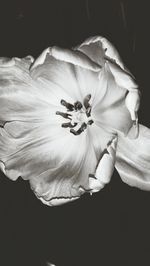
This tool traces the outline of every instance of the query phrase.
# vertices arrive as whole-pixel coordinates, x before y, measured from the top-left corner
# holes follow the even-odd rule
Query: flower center
[[[82,105],[82,103],[78,101],[73,104],[69,103],[62,99],[60,103],[67,109],[67,112],[62,112],[58,111],[57,110],[56,115],[59,115],[68,120],[67,122],[61,124],[62,127],[66,128],[70,128],[70,133],[74,134],[75,135],[80,135],[88,126],[93,124],[94,121],[92,120],[91,115],[91,106],[89,102],[91,98],[91,94],[89,94],[84,98],[83,103]]]

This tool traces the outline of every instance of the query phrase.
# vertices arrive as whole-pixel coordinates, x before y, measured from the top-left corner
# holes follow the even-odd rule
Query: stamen
[[[90,106],[89,102],[91,98],[91,94],[88,94],[84,99],[84,105],[87,110]]]
[[[72,119],[69,117],[73,115],[65,113],[58,111],[56,111],[56,115],[61,115],[63,117],[67,119],[71,119],[70,120]]]
[[[81,127],[76,131],[76,130],[72,129],[69,131],[75,135],[79,135],[87,128],[87,124],[86,123],[82,123]]]
[[[81,102],[79,101],[78,101],[74,103],[74,107],[76,111],[79,110],[81,110],[83,106]]]
[[[91,125],[95,122],[93,120],[89,120],[87,124],[90,125]]]
[[[69,111],[73,111],[74,110],[74,106],[71,104],[62,99],[60,102],[62,105],[66,107]]]
[[[72,122],[67,122],[69,123],[63,123],[61,126],[65,128],[69,128],[67,127],[73,128],[78,124],[76,123],[75,122],[73,126],[71,123]]]
[[[90,117],[91,113],[91,107],[89,106],[86,111],[87,118],[88,117]]]
[[[66,113],[64,112],[56,111],[56,115],[59,115],[66,119],[67,119],[71,120],[68,122],[68,121],[61,124],[61,127],[66,128],[70,128],[70,133],[71,133],[77,136],[78,135],[80,135],[88,126],[93,124],[94,122],[91,118],[91,106],[89,102],[91,98],[91,94],[89,94],[84,98],[83,103],[83,104],[79,101],[77,101],[73,104],[71,104],[63,99],[61,99],[60,103],[67,108],[67,112]],[[80,124],[79,125],[79,126],[76,125]]]

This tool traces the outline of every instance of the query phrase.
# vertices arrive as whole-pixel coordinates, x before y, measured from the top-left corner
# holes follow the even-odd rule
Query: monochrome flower
[[[22,59],[16,58],[8,60],[1,58],[0,64],[0,168],[10,179],[15,180],[20,176],[25,180],[29,180],[31,187],[38,198],[44,203],[50,206],[59,205],[77,199],[87,191],[91,194],[100,190],[110,181],[115,166],[123,181],[130,185],[145,189],[150,189],[149,181],[150,177],[150,129],[138,124],[138,112],[140,101],[140,92],[133,76],[124,66],[116,50],[109,41],[102,37],[96,36],[88,39],[79,46],[69,50],[56,47],[47,48],[35,61],[31,56]]]

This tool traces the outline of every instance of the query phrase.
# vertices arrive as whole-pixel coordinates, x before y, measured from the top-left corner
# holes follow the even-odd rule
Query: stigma
[[[88,126],[92,125],[94,122],[91,116],[91,106],[90,102],[91,98],[91,94],[89,94],[83,99],[83,103],[79,102],[81,101],[76,101],[74,104],[66,102],[64,99],[61,99],[60,104],[64,106],[66,108],[66,112],[64,112],[56,111],[56,115],[60,115],[61,116],[65,119],[63,123],[60,125],[64,128],[70,128],[70,133],[71,133],[76,136],[79,135],[86,130]]]

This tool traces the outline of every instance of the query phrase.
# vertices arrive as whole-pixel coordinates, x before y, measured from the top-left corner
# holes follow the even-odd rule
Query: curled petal
[[[124,65],[117,50],[116,49],[105,37],[99,36],[95,36],[87,39],[79,46],[77,47],[78,49],[83,51],[94,59],[94,61],[98,62],[103,59],[109,58],[111,60],[115,62],[123,69],[124,69]]]
[[[140,125],[139,126],[139,134],[138,138],[134,139],[130,139],[127,137],[125,137],[121,134],[118,135],[118,141],[116,158],[116,162],[115,166],[120,176],[123,181],[131,186],[134,186],[144,190],[150,190],[150,129],[144,126]]]
[[[30,68],[30,70],[32,70],[38,66],[38,65],[42,65],[45,61],[46,57],[50,52],[50,48],[48,48],[44,50],[39,57],[35,60]]]
[[[131,118],[132,120],[137,122],[138,118],[137,113],[139,109],[140,103],[140,94],[138,90],[136,89],[132,89],[134,90],[130,90],[126,97],[125,102],[126,105],[131,115]]]
[[[94,175],[89,177],[89,187],[91,190],[91,192],[97,192],[104,187],[105,184],[109,183],[114,170],[115,161],[117,144],[117,137],[115,137],[108,146],[99,162]]]
[[[134,79],[133,80],[133,76],[130,73],[123,69],[117,64],[116,63],[111,61],[112,60],[107,60],[107,64],[108,64],[111,71],[114,77],[116,82],[121,88],[125,88],[129,91],[135,89],[139,88],[138,87],[138,86]]]
[[[96,62],[92,61],[88,56],[79,51],[75,51],[67,49],[63,49],[58,47],[54,47],[51,49],[51,53],[56,59],[60,60],[80,66],[84,68],[86,68],[93,71],[100,71],[101,67],[100,65],[96,64]]]
[[[112,73],[117,84],[122,88],[127,90],[128,92],[125,101],[126,106],[130,113],[131,117],[131,119],[137,123],[138,119],[137,112],[139,108],[140,104],[140,93],[138,89],[137,90],[138,86],[132,76],[127,72],[121,68],[115,63],[108,60],[108,62],[107,62]]]
[[[104,66],[104,62],[105,50],[103,49],[101,40],[100,40],[97,38],[92,38],[92,37],[86,40],[79,46],[75,48],[76,50],[80,51],[89,57],[90,57],[91,60],[95,62],[99,65]]]
[[[74,64],[81,67],[86,68],[93,71],[97,72],[101,70],[101,66],[97,64],[93,61],[86,55],[79,51],[75,51],[67,49],[60,48],[55,46],[55,47],[48,48],[45,50],[43,52],[38,58],[35,62],[31,68],[31,71],[36,67],[39,65],[43,64],[48,54],[54,57],[55,59],[70,63]]]

